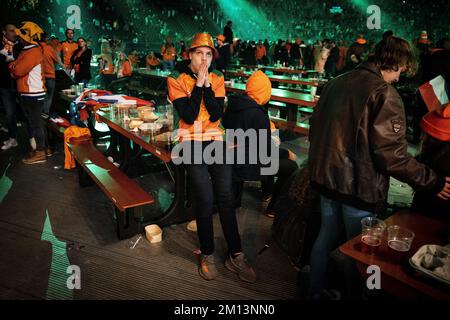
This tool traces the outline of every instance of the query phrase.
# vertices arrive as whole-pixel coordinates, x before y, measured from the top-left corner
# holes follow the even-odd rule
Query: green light
[[[71,274],[65,273],[70,264],[67,254],[66,243],[57,239],[53,233],[51,223],[49,217],[48,210],[46,210],[46,217],[41,237],[41,240],[50,242],[52,246],[52,258],[51,267],[46,296],[46,300],[73,300],[73,291],[67,288],[67,280]]]
[[[271,23],[270,19],[268,19],[265,13],[254,5],[245,0],[217,0],[222,12],[226,15],[226,20],[230,20],[233,21],[233,28],[234,37],[238,37],[242,39],[264,39],[269,37],[273,39],[287,37],[279,33]],[[266,32],[254,28],[258,26],[265,26]]]
[[[10,163],[5,170],[4,174],[3,175],[0,179],[0,204],[6,196],[11,188],[13,183],[11,179],[10,178],[6,176],[6,172],[11,165],[11,163]]]
[[[165,212],[169,208],[172,203],[174,198],[174,194],[172,193],[167,192],[165,189],[161,188],[158,191],[158,202],[162,211]]]

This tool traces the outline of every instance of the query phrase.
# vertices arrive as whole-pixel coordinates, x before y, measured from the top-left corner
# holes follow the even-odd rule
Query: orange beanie
[[[450,103],[447,103],[440,108],[434,111],[428,113],[422,118],[421,123],[421,127],[424,132],[429,135],[441,141],[445,141],[450,142]]]
[[[258,105],[264,105],[270,100],[271,94],[271,83],[268,77],[260,70],[258,70],[249,77],[246,84],[246,92],[248,96],[255,100]]]

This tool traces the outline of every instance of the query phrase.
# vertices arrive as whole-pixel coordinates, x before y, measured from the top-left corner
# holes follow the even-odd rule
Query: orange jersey
[[[222,138],[223,132],[219,126],[220,120],[213,122],[210,121],[210,116],[202,98],[200,105],[200,110],[194,124],[188,124],[181,119],[177,125],[179,129],[183,129],[179,134],[180,141],[185,140],[195,140],[199,141],[218,140]],[[185,73],[179,73],[178,71],[174,71],[167,79],[167,84],[169,96],[169,100],[173,102],[178,99],[183,98],[190,97],[196,83],[196,79]],[[209,75],[209,79],[214,96],[217,98],[221,98],[225,97],[225,93],[224,78],[222,73],[214,69]],[[196,132],[198,128],[200,132]]]
[[[255,52],[256,59],[260,60],[261,59],[268,54],[266,54],[266,49],[262,44],[261,46],[257,46],[256,49],[256,54]]]
[[[129,61],[127,60],[126,60],[120,65],[119,63],[117,66],[117,76],[118,78],[130,76],[132,75],[132,67]]]
[[[158,66],[160,63],[159,59],[158,59],[154,56],[150,56],[149,54],[146,58],[146,66],[149,67],[149,66],[151,67]]]
[[[44,74],[45,78],[49,78],[54,79],[55,77],[55,62],[57,62],[57,56],[56,52],[52,46],[47,44],[43,43],[43,48],[44,68]]]
[[[115,73],[114,69],[114,65],[110,63],[107,63],[106,67],[100,70],[100,74],[106,75],[110,75]]]
[[[9,66],[12,78],[16,79],[18,92],[22,95],[39,97],[45,95],[46,91],[44,76],[43,57],[42,49],[36,45],[25,46],[16,61],[10,63]]]
[[[161,53],[164,61],[173,61],[175,58],[176,52],[174,46],[170,46],[166,47],[166,45],[163,45],[161,49]]]
[[[128,58],[130,62],[133,67],[138,67],[139,59],[139,57],[132,54],[131,53],[128,57]]]
[[[63,60],[64,67],[67,69],[71,69],[73,67],[70,61],[71,58],[73,54],[78,48],[78,44],[75,42],[70,43],[66,41],[63,41],[60,46],[60,51],[62,52]]]

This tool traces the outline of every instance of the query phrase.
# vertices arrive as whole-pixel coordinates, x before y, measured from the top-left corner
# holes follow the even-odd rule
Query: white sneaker
[[[2,131],[6,133],[8,133],[8,129],[2,126],[0,126],[0,131]]]
[[[18,145],[17,140],[13,138],[8,139],[10,140],[5,141],[3,146],[0,148],[3,150],[7,150],[13,147],[17,147]]]
[[[33,149],[31,150],[36,150],[36,142],[34,137],[33,137],[29,139],[31,148]]]

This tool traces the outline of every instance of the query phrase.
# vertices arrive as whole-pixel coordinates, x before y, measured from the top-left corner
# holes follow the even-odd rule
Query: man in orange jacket
[[[22,161],[26,164],[34,164],[46,161],[45,142],[45,132],[42,123],[41,116],[44,106],[47,88],[45,87],[43,55],[42,50],[38,44],[44,38],[44,32],[39,26],[32,22],[24,22],[20,28],[16,29],[16,33],[24,47],[17,59],[9,65],[11,76],[16,79],[18,92],[20,96],[21,105],[29,123],[31,133],[36,141],[36,150],[34,150],[26,157]]]
[[[225,93],[224,78],[222,73],[211,68],[215,50],[212,37],[206,33],[199,33],[194,36],[189,51],[190,60],[181,63],[177,70],[168,77],[167,82],[169,97],[180,120],[178,125],[183,133],[179,134],[185,152],[208,149],[212,147],[223,148],[225,144],[220,140],[223,132],[219,126],[221,117],[223,113]],[[212,165],[202,156],[199,165],[195,154],[193,163],[191,159],[184,159],[186,168],[191,180],[194,203],[197,213],[196,221],[201,253],[199,260],[198,271],[201,277],[207,280],[213,280],[217,275],[214,256],[213,204],[216,197],[222,227],[229,251],[225,264],[226,268],[238,275],[241,280],[248,282],[256,282],[256,273],[248,263],[242,250],[233,200],[232,183],[232,165],[223,163],[223,159],[216,159]]]
[[[44,41],[39,44],[42,46],[44,62],[43,64],[44,68],[45,83],[47,90],[47,94],[44,107],[44,113],[48,114],[49,113],[53,98],[56,83],[55,82],[56,73],[55,72],[55,64],[63,65],[61,60],[57,53],[52,45],[47,43],[44,38]]]

